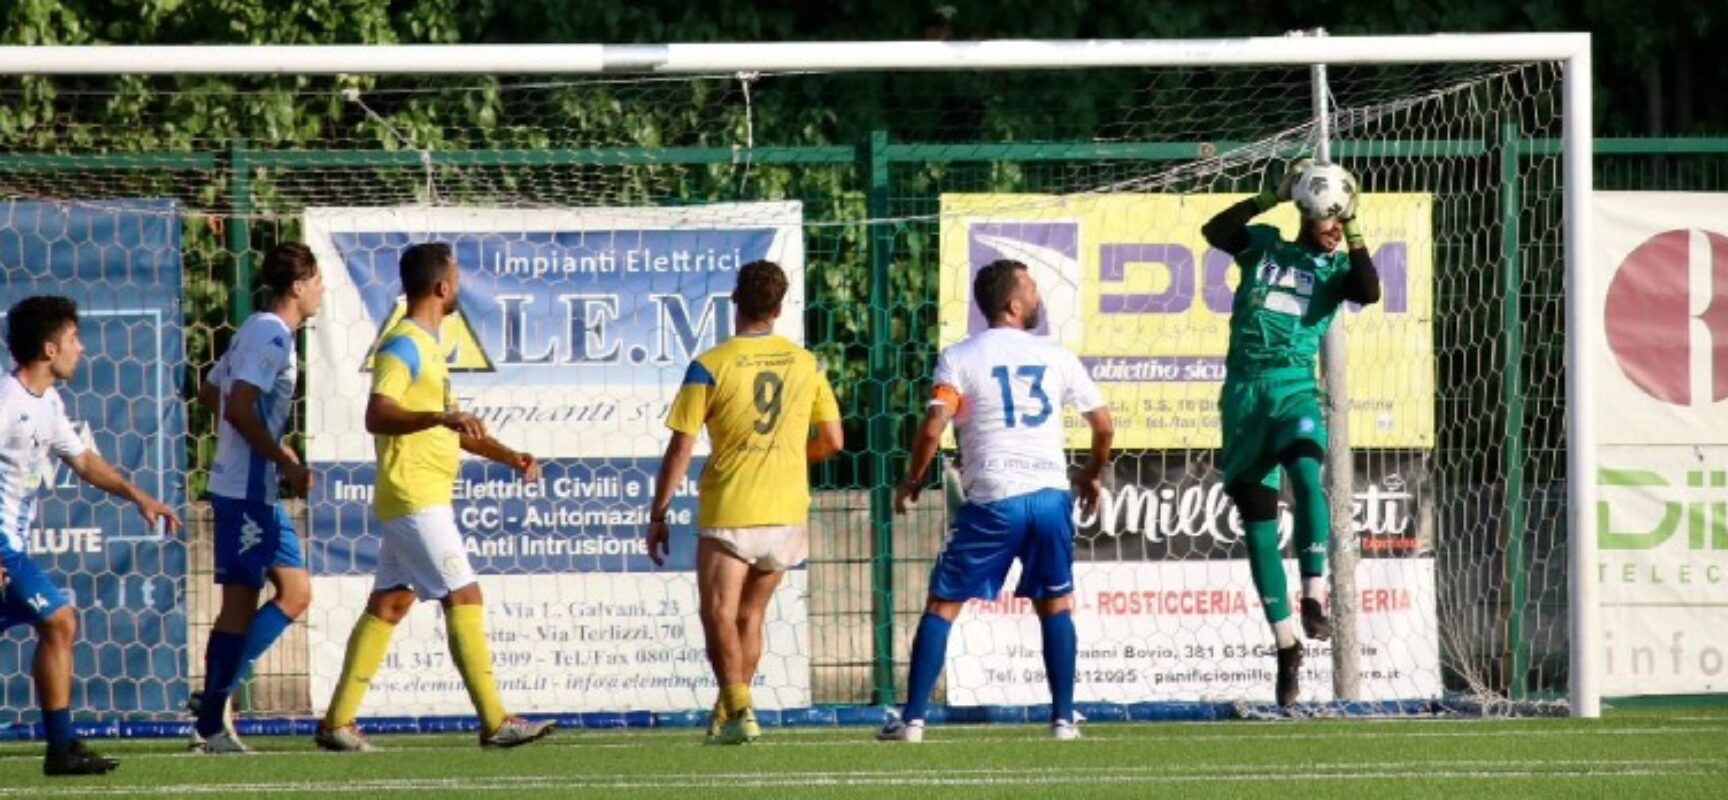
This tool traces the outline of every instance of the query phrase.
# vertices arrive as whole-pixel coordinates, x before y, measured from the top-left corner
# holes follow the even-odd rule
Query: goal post
[[[1589,268],[1592,160],[1590,35],[1569,33],[1414,36],[1347,36],[1185,40],[765,43],[636,45],[156,46],[0,47],[0,78],[15,82],[28,78],[73,80],[64,94],[73,113],[121,114],[135,85],[76,83],[120,76],[139,82],[201,76],[315,78],[330,91],[316,96],[302,84],[258,100],[289,107],[308,99],[343,109],[335,115],[348,129],[368,132],[320,151],[298,145],[262,152],[235,141],[207,141],[198,158],[130,166],[116,141],[34,141],[0,121],[0,161],[10,174],[0,177],[0,201],[66,203],[161,195],[189,198],[178,213],[215,232],[197,239],[211,276],[235,263],[242,274],[263,228],[311,240],[322,264],[346,264],[333,283],[340,296],[308,333],[308,351],[364,363],[373,342],[363,334],[392,315],[392,297],[377,282],[393,276],[387,261],[399,242],[460,230],[475,240],[473,255],[498,255],[491,277],[510,281],[539,276],[534,254],[575,247],[558,235],[603,239],[624,259],[625,239],[654,243],[638,249],[686,247],[721,263],[729,252],[761,252],[798,266],[789,332],[801,337],[831,364],[843,362],[858,390],[847,413],[869,418],[849,446],[861,456],[832,469],[817,512],[833,535],[825,544],[831,557],[796,578],[785,605],[775,607],[764,670],[777,677],[811,669],[808,621],[822,615],[871,620],[862,632],[835,632],[842,666],[866,657],[862,670],[844,672],[845,700],[826,699],[804,679],[785,692],[787,708],[810,709],[830,702],[891,704],[904,670],[909,629],[904,618],[922,604],[922,571],[927,570],[931,539],[941,528],[941,512],[896,524],[887,491],[903,458],[904,426],[895,422],[917,403],[916,371],[898,352],[903,343],[929,351],[966,331],[966,295],[952,288],[964,277],[975,225],[1001,247],[1031,247],[1078,254],[1084,234],[1056,228],[1052,219],[1075,220],[1074,231],[1119,225],[1142,208],[1109,205],[1137,192],[1170,200],[1156,212],[1180,216],[1250,190],[1279,164],[1317,145],[1351,168],[1353,158],[1380,159],[1385,166],[1377,182],[1391,193],[1462,191],[1478,198],[1446,212],[1469,216],[1503,200],[1501,186],[1469,183],[1491,146],[1458,157],[1445,152],[1454,139],[1487,142],[1499,134],[1476,131],[1478,122],[1517,129],[1520,114],[1539,117],[1522,136],[1558,136],[1558,177],[1545,176],[1545,191],[1558,195],[1558,208],[1542,218],[1544,246],[1558,245],[1564,280],[1563,418],[1543,422],[1564,429],[1563,488],[1563,539],[1542,542],[1565,551],[1565,702],[1574,716],[1600,716],[1599,659],[1601,648],[1596,606],[1596,406],[1590,389],[1599,327],[1592,324],[1594,288]],[[1276,69],[1313,75],[1315,83],[1274,88],[1312,90],[1313,125],[1270,120],[1243,141],[1215,133],[1228,111],[1233,83],[1183,78],[1163,87],[1152,80],[1141,81],[1145,96],[1123,98],[1124,114],[1069,150],[1093,155],[1014,163],[1021,154],[1044,158],[1032,142],[890,141],[886,134],[774,151],[777,142],[752,126],[755,104],[776,101],[756,83],[764,75],[794,85],[802,78],[927,72],[960,75],[1015,72],[1056,74],[1077,79],[1087,71],[1157,71],[1165,68],[1188,77],[1228,70]],[[618,440],[618,450],[586,463],[572,457],[553,474],[607,495],[592,517],[561,517],[545,524],[607,529],[606,542],[628,539],[630,491],[640,491],[659,430],[645,419],[662,399],[648,375],[699,342],[725,331],[725,305],[713,305],[716,287],[684,288],[646,280],[608,289],[611,298],[575,293],[530,296],[503,284],[486,290],[506,316],[494,323],[473,322],[478,360],[472,370],[529,368],[542,355],[574,365],[608,351],[609,342],[596,326],[637,313],[665,322],[667,332],[633,350],[623,346],[616,370],[575,387],[625,398],[618,407],[644,409],[632,428],[620,423],[601,432]],[[637,580],[641,568],[621,544],[597,544],[578,555],[520,537],[494,546],[483,556],[520,571],[531,588],[486,590],[512,615],[551,614],[551,608],[537,606],[551,596],[565,605],[553,624],[570,627],[546,645],[554,649],[562,636],[636,635],[611,621],[590,630],[570,614],[652,615],[655,609],[680,609],[692,581],[669,577],[661,588],[643,588]],[[365,441],[333,432],[353,423],[354,409],[331,402],[309,411],[308,445],[337,467],[320,479],[348,488],[349,495],[323,497],[340,513],[313,507],[307,528],[316,548],[323,526],[341,531],[337,546],[320,557],[352,565],[365,561],[355,533],[365,481]],[[516,117],[508,156],[485,155],[458,131],[398,126],[394,109],[441,102],[506,107],[509,102],[533,102],[562,115],[542,125]],[[631,89],[594,102],[558,87],[526,82],[503,101],[495,86],[478,90],[406,83],[372,94],[344,82],[351,76],[434,79],[509,76],[620,82]],[[990,661],[1006,656],[1008,621],[966,635],[957,627],[944,689],[949,695],[989,699],[988,693],[954,694],[957,685],[998,683]],[[1146,447],[1145,475],[1166,475],[1173,492],[1208,479],[1212,468],[1203,437]],[[691,646],[679,646],[637,662],[642,671],[667,670],[665,683],[635,686],[648,704],[680,702],[691,713],[707,703],[684,703],[685,692],[704,665],[687,663]],[[1349,482],[1373,477],[1357,473],[1349,443],[1362,426],[1345,424],[1351,412],[1344,395],[1329,412],[1338,414],[1330,472],[1347,490],[1333,489],[1335,524],[1342,533],[1351,534]],[[610,114],[678,120],[650,126],[660,138],[643,142],[593,141],[553,128]],[[1411,69],[1373,85],[1367,99],[1348,108],[1330,108],[1324,95],[1325,68]],[[680,110],[681,94],[649,95],[651,82],[683,80],[723,84],[732,105],[725,114]],[[475,394],[502,414],[563,403],[562,391],[533,384],[534,379],[505,388],[477,388]],[[1356,662],[1355,616],[1344,614],[1346,654],[1331,672],[1332,698],[1355,701],[1374,665]],[[1188,564],[1186,589],[1246,581],[1246,566],[1226,558],[1232,544],[1211,543],[1211,566]],[[1471,320],[1518,307],[1493,290],[1465,281],[1448,287],[1447,303],[1476,306],[1467,315]],[[346,402],[364,392],[361,368],[344,363],[341,375],[309,362],[307,377]],[[1251,646],[1261,633],[1244,624],[1241,632],[1178,631],[1198,654]],[[1355,611],[1357,555],[1351,535],[1334,536],[1335,561],[1351,572],[1336,583],[1344,607]],[[607,574],[591,588],[561,589],[557,558],[589,558]],[[1134,113],[1184,115],[1178,141],[1139,141],[1137,123]],[[1460,251],[1451,258],[1499,258],[1503,242],[1474,238],[1438,245]],[[535,430],[536,441],[575,454],[592,441],[547,425]],[[1430,669],[1434,686],[1485,682],[1442,656]],[[1173,291],[1179,280],[1139,283],[1131,276],[1119,280],[1135,287],[1140,299],[1124,299],[1124,309],[1163,301],[1147,298]],[[1100,585],[1137,597],[1156,587],[1133,584],[1139,571],[1099,571]],[[362,586],[357,572],[313,601],[347,609]],[[817,271],[813,265],[853,258],[865,266],[856,285]],[[669,619],[646,628],[647,635],[700,645],[700,635]],[[1534,79],[1529,97],[1521,97],[1522,68],[1550,64],[1557,74],[1557,91]],[[885,186],[904,173],[929,193],[913,201],[889,197]],[[980,179],[970,169],[1028,173],[1046,169],[1059,176],[1024,181]],[[326,620],[311,647],[331,649],[350,621]],[[1103,642],[1160,653],[1167,643],[1141,643],[1133,633],[1105,634]],[[464,477],[476,492],[507,492],[497,475],[482,471]],[[405,672],[449,667],[417,652],[394,667]],[[525,332],[539,325],[560,326],[567,337],[536,345]],[[1523,675],[1511,668],[1494,692],[1519,697]],[[1201,251],[1184,256],[1200,282],[1214,263]],[[572,672],[597,666],[584,660],[601,651],[583,650],[560,664]],[[1468,65],[1505,69],[1507,78],[1444,71]],[[829,331],[849,325],[868,333],[868,340],[833,340]],[[508,496],[500,500],[499,514],[518,513],[534,499]],[[194,376],[206,367],[208,355],[187,347],[186,365]],[[1075,307],[1101,290],[1068,286],[1053,293],[1068,292]],[[1463,602],[1505,605],[1494,586]],[[1472,119],[1477,91],[1493,94],[1481,120]],[[268,185],[254,193],[250,170],[271,171]],[[978,159],[951,158],[948,150],[978,145]],[[813,91],[810,96],[781,103],[843,103]],[[1328,342],[1328,361],[1346,352],[1340,323],[1338,343]],[[1182,91],[1205,99],[1192,112],[1181,106]],[[926,294],[922,300],[891,296],[909,285]],[[1480,547],[1525,550],[1522,538],[1515,544],[1483,541]],[[1524,613],[1520,601],[1494,611],[1510,618]],[[1459,576],[1487,575],[1490,556]],[[1455,331],[1447,335],[1492,339],[1494,331]],[[543,688],[527,679],[513,689],[518,695]],[[1074,332],[1092,323],[1078,317],[1061,322]],[[579,419],[586,411],[566,403],[560,412]],[[1120,705],[1135,703],[1132,693],[1109,695]],[[1349,338],[1374,347],[1374,331]],[[922,270],[917,280],[891,275],[906,269]],[[1443,629],[1438,647],[1482,648],[1448,642]],[[1185,287],[1204,301],[1208,286]],[[1493,622],[1473,617],[1471,625],[1491,629]],[[1523,180],[1515,164],[1504,180]],[[1229,700],[1227,695],[1201,695],[1198,700]],[[362,150],[362,139],[386,144]],[[1363,188],[1372,203],[1374,179]],[[132,170],[123,181],[111,169]],[[247,299],[234,298],[228,308],[239,308]],[[430,628],[414,634],[437,640]],[[1005,705],[1026,705],[1014,694]],[[682,125],[680,137],[663,132]],[[1520,242],[1505,240],[1514,255]],[[1558,95],[1558,110],[1545,106]],[[565,277],[584,273],[578,264]],[[940,116],[944,108],[918,112]],[[514,665],[500,661],[501,675]],[[1343,129],[1331,130],[1335,114]]]

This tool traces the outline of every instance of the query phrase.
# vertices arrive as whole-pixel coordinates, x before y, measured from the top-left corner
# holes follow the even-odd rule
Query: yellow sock
[[[717,697],[712,712],[714,719],[722,722],[726,721],[729,716],[723,698]]]
[[[463,680],[485,731],[489,732],[498,728],[506,717],[493,675],[489,646],[485,637],[483,608],[478,605],[456,605],[445,610],[450,651]]]
[[[324,720],[326,727],[337,728],[353,723],[369,684],[388,650],[394,626],[368,613],[361,616],[351,633],[347,645],[343,668]]]
[[[734,684],[722,688],[721,695],[721,703],[726,713],[727,718],[735,717],[752,706],[748,684]]]

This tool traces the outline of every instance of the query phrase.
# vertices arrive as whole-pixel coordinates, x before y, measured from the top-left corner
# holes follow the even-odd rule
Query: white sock
[[[1294,614],[1272,624],[1273,631],[1278,649],[1285,649],[1298,644],[1296,623]]]
[[[1327,582],[1324,576],[1307,576],[1302,579],[1303,587],[1303,594],[1305,598],[1316,600],[1324,605],[1327,593]]]

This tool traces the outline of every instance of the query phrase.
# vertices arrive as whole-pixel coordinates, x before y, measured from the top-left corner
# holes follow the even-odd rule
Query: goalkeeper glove
[[[1342,219],[1343,231],[1349,249],[1365,248],[1365,242],[1352,210],[1352,215]]]
[[[1287,202],[1292,199],[1294,185],[1312,164],[1312,160],[1306,158],[1291,162],[1276,191],[1276,199],[1281,202]]]

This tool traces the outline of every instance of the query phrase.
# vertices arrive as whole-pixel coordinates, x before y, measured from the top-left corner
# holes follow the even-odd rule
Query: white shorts
[[[808,542],[806,526],[800,525],[784,525],[731,528],[702,528],[698,530],[699,537],[715,541],[729,553],[759,571],[778,572],[796,568],[808,558]]]
[[[411,587],[421,600],[442,599],[454,591],[476,582],[477,577],[471,566],[451,506],[432,507],[387,521],[377,521],[381,540],[373,592]]]

